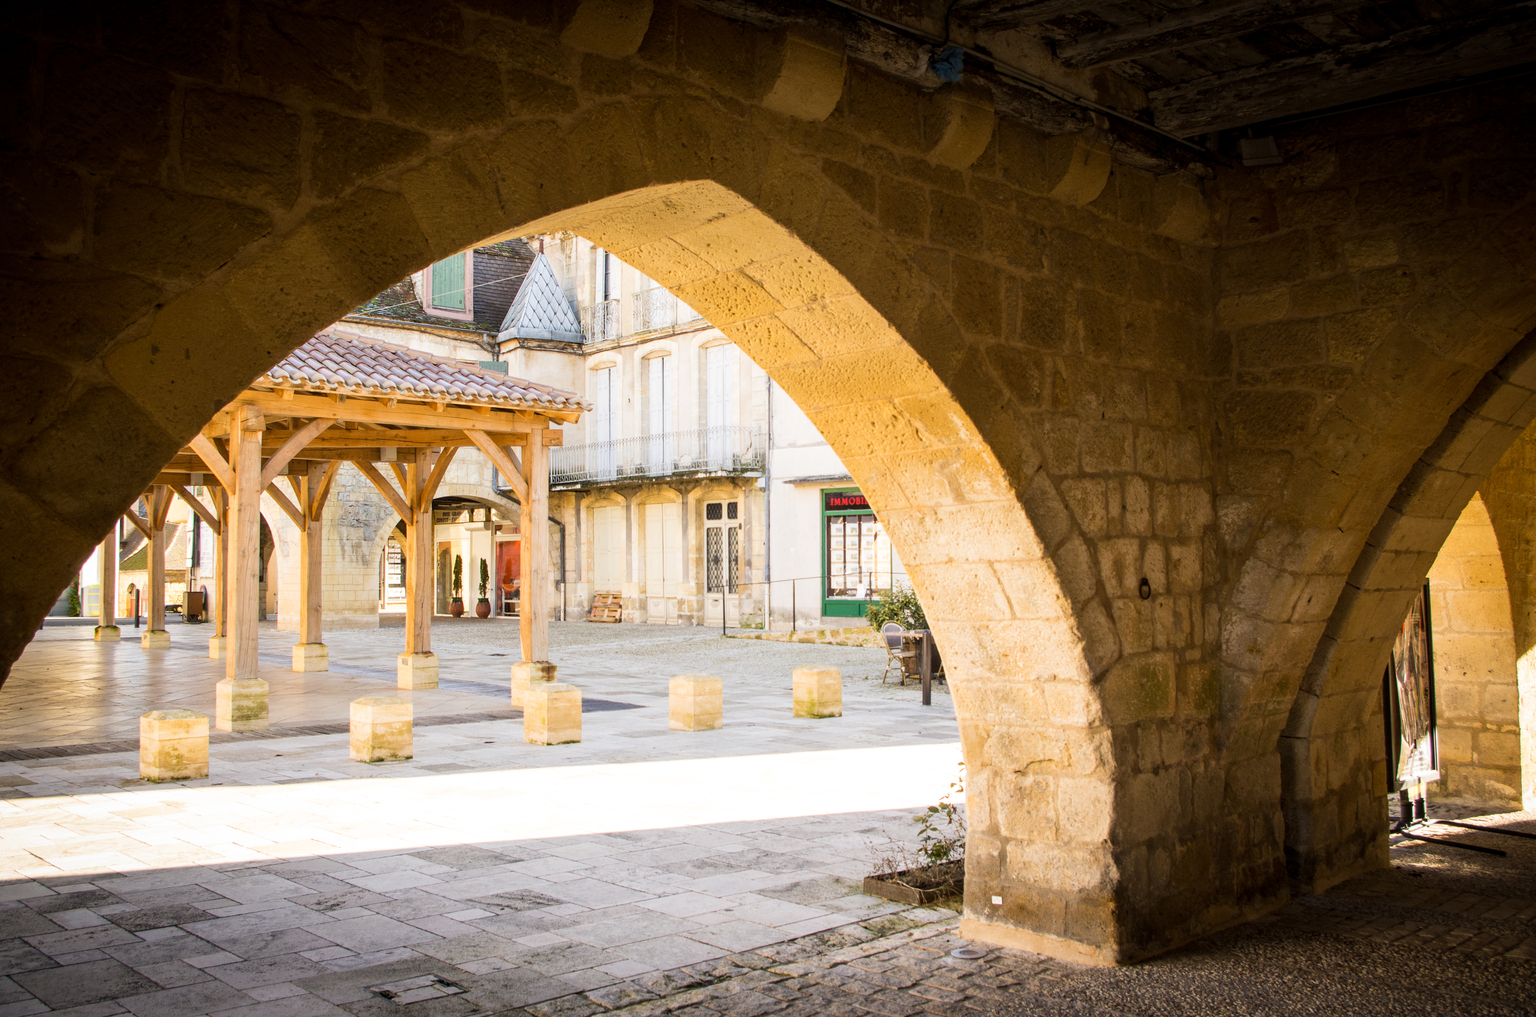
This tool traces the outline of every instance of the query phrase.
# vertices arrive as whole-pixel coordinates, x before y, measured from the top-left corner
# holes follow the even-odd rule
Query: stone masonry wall
[[[1520,745],[1515,647],[1510,611],[1510,597],[1498,544],[1483,498],[1475,496],[1460,516],[1429,571],[1433,647],[1441,779],[1430,788],[1434,795],[1518,808],[1520,803]]]
[[[14,219],[0,261],[19,319],[3,377],[14,426],[0,433],[0,508],[15,530],[0,577],[0,656],[13,660],[49,598],[160,464],[260,370],[354,305],[437,257],[501,236],[574,229],[667,286],[727,334],[808,413],[884,520],[945,647],[970,777],[966,934],[1104,963],[1136,959],[1276,906],[1287,896],[1278,742],[1309,661],[1362,546],[1419,456],[1533,322],[1528,96],[1505,84],[1282,131],[1285,167],[1162,175],[1119,161],[1098,136],[1051,138],[994,114],[968,85],[925,90],[856,64],[792,65],[780,34],[662,1],[647,21],[582,18],[575,2],[492,9],[433,1],[404,8],[342,1],[323,13],[277,4],[12,21],[6,147]],[[830,95],[818,113],[764,107],[778,79],[803,73],[793,84]],[[1368,752],[1357,723],[1344,740]]]

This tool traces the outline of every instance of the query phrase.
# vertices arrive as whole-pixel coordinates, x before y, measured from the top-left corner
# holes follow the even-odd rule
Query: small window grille
[[[727,519],[734,520],[738,518],[739,505],[735,502],[731,502],[726,504],[726,511]]]
[[[722,519],[722,503],[706,503],[706,520],[714,521]]]

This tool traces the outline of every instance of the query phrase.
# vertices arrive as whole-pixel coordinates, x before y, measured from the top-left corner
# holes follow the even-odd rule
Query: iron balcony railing
[[[700,319],[698,312],[679,300],[666,288],[658,286],[635,293],[632,308],[633,331],[637,333],[674,328]]]
[[[620,302],[617,298],[582,307],[580,314],[581,327],[589,342],[599,342],[618,337],[620,333]]]
[[[695,473],[749,473],[762,471],[765,461],[766,443],[764,433],[754,428],[738,426],[717,426],[685,431],[552,448],[550,460],[550,484],[557,485],[609,482]]]

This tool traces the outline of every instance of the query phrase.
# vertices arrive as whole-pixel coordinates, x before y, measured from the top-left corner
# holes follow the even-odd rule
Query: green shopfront
[[[821,531],[823,574],[822,611],[823,617],[863,617],[871,601],[906,577],[882,526],[857,488],[822,490]]]

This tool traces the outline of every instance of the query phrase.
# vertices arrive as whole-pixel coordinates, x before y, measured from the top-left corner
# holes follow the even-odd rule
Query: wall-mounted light
[[[1244,166],[1264,166],[1282,164],[1282,159],[1273,135],[1260,138],[1251,137],[1239,139],[1239,152]]]

